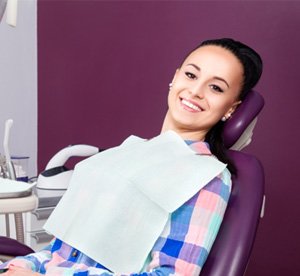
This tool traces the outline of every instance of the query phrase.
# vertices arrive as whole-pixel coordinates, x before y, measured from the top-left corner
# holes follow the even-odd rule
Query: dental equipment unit
[[[73,170],[66,168],[65,164],[69,158],[74,156],[83,157],[87,157],[95,154],[99,152],[99,148],[93,146],[82,144],[76,145],[71,145],[61,150],[52,157],[46,166],[45,170],[38,176],[37,184],[37,188],[39,189],[62,190],[66,190],[68,186],[71,177],[73,173]]]
[[[4,156],[0,156],[0,184],[1,182],[0,191],[0,198],[13,198],[24,197],[28,196],[32,194],[32,189],[37,183],[26,183],[26,181],[22,182],[18,181],[20,180],[17,176],[15,169],[15,164],[13,163],[9,148],[9,143],[10,133],[13,123],[13,119],[9,119],[5,121],[4,141],[3,139]]]
[[[6,232],[6,236],[9,237],[10,235],[10,229],[9,212],[4,209],[6,208],[10,208],[9,199],[26,198],[31,196],[33,186],[35,186],[35,183],[31,184],[16,181],[16,175],[13,163],[11,160],[11,157],[9,147],[9,143],[10,131],[13,124],[13,119],[8,119],[5,123],[5,127],[3,144],[4,150],[4,157],[1,157],[0,163],[1,167],[0,192],[0,199],[4,199],[4,205],[2,205],[1,211],[5,216]],[[14,216],[16,228],[16,236],[20,242],[24,242],[24,233],[22,212],[27,208],[23,209],[23,204],[21,209],[15,209]],[[34,208],[35,204],[35,201],[33,197],[33,203],[32,207]],[[15,206],[20,206],[19,204]],[[10,211],[13,209],[9,209]]]
[[[15,171],[13,164],[11,160],[11,157],[9,149],[9,142],[10,130],[13,124],[13,120],[12,119],[8,119],[5,124],[5,128],[3,145],[4,149],[7,171],[7,178],[14,180],[16,180],[16,176]]]

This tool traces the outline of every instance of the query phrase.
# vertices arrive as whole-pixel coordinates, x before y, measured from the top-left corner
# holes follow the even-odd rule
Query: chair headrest
[[[257,91],[251,90],[246,97],[236,110],[231,118],[227,121],[225,123],[223,131],[223,138],[225,147],[229,149],[236,143],[243,134],[243,133],[251,128],[253,129],[256,122],[256,118],[262,109],[264,105],[264,99]]]

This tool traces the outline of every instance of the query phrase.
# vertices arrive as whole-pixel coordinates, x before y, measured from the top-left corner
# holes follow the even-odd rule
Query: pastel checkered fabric
[[[231,188],[231,177],[229,171],[226,169],[183,205],[173,213],[171,214],[168,222],[149,255],[149,261],[145,268],[145,272],[137,273],[130,273],[125,275],[138,276],[181,275],[199,275],[215,239],[223,218],[230,194]],[[28,268],[42,274],[57,276],[68,275],[88,276],[99,275],[117,275],[107,269],[77,250],[55,238],[44,250],[24,257],[18,257],[10,262],[16,265]],[[197,142],[193,143],[187,141],[190,147],[199,154],[211,154],[207,145],[203,142]],[[5,267],[7,263],[0,266]]]

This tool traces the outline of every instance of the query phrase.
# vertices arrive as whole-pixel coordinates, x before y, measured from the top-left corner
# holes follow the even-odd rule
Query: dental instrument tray
[[[28,196],[32,194],[32,190],[36,183],[27,183],[8,179],[0,178],[0,199],[24,197]]]

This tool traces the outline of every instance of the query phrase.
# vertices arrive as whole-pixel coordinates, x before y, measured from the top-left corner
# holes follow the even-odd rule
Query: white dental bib
[[[134,136],[129,137],[123,144],[95,155],[77,164],[68,189],[44,227],[49,232],[66,243],[77,249],[115,273],[133,273],[141,270],[148,255],[167,222],[170,214],[186,202],[210,181],[224,170],[226,165],[211,156],[200,155],[188,147],[179,135],[172,131],[168,131],[150,140],[144,140]]]

